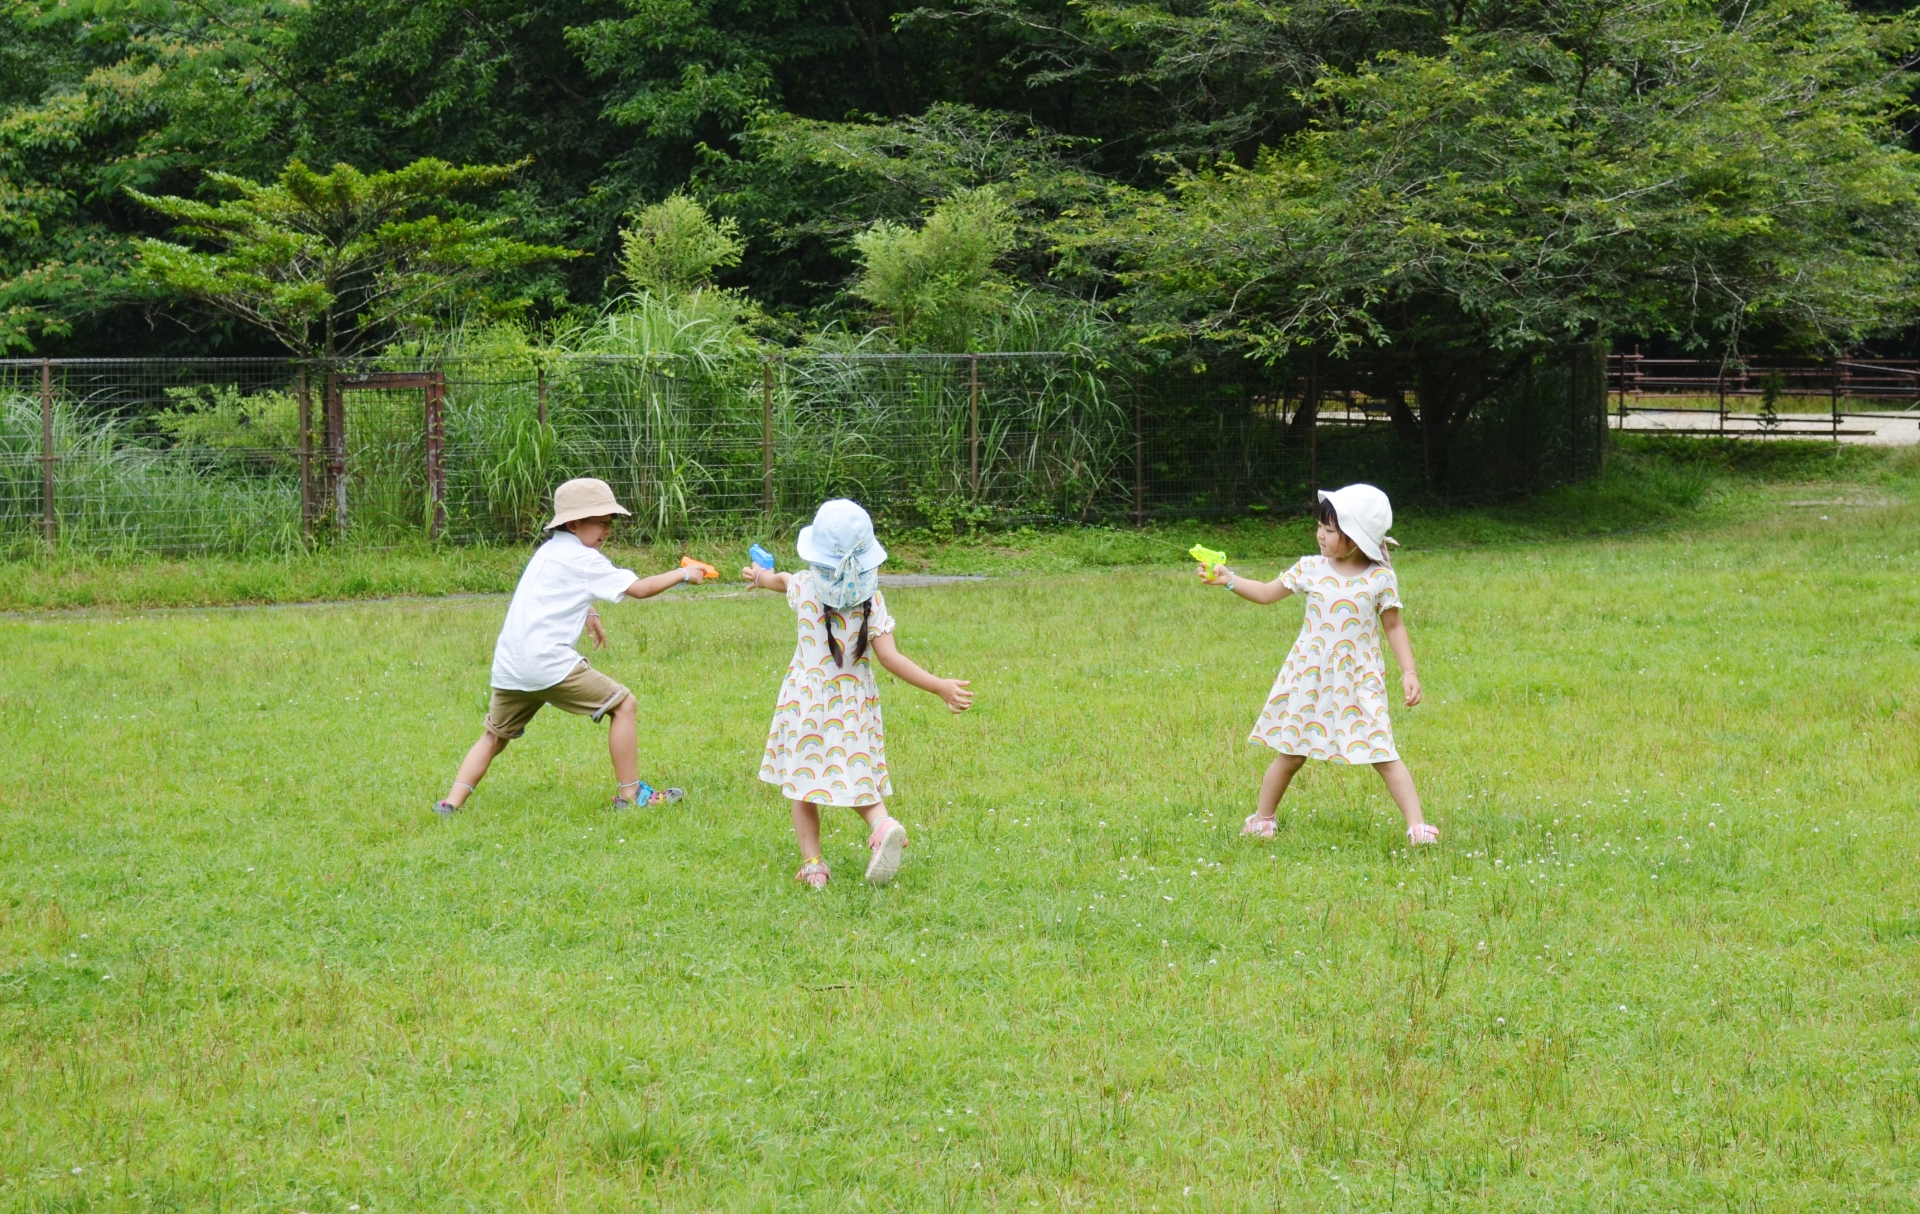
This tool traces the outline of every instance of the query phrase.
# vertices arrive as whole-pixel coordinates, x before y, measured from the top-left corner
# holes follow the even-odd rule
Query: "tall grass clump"
[[[881,330],[856,333],[830,328],[781,360],[776,416],[777,480],[781,503],[794,511],[831,495],[859,496],[898,523],[942,528],[957,523],[991,523],[1046,517],[1082,519],[1119,491],[1128,468],[1130,433],[1127,411],[1111,388],[1113,340],[1100,319],[1085,309],[1064,307],[1029,292],[975,334],[972,350],[954,355],[896,349]]]
[[[300,545],[298,474],[279,451],[259,451],[190,443],[168,446],[161,437],[137,434],[136,423],[90,415],[82,404],[63,394],[54,400],[53,429],[57,545],[61,550],[86,553],[203,551],[252,554],[283,551]],[[16,558],[45,551],[40,399],[33,393],[15,391],[0,393],[0,550]]]

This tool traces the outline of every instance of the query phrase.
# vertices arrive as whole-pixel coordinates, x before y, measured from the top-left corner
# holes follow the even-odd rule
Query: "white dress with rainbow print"
[[[877,684],[872,669],[871,647],[857,663],[850,662],[860,627],[859,609],[831,610],[833,632],[849,665],[835,665],[812,572],[803,569],[790,577],[787,602],[798,616],[798,642],[778,698],[758,778],[779,787],[786,798],[827,805],[851,807],[873,805],[891,794]],[[869,642],[896,627],[881,594],[875,591],[868,626]]]
[[[1281,576],[1285,586],[1306,599],[1302,629],[1275,682],[1266,705],[1248,739],[1284,753],[1337,763],[1370,764],[1397,759],[1387,704],[1384,661],[1381,646],[1381,612],[1401,605],[1392,567],[1376,563],[1352,578],[1335,572],[1328,557],[1305,557]]]

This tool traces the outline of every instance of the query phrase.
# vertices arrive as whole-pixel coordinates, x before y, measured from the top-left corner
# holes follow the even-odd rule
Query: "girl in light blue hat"
[[[966,680],[935,678],[899,651],[893,637],[895,625],[878,586],[879,569],[888,554],[875,538],[869,514],[853,501],[838,498],[821,505],[811,526],[801,529],[795,551],[809,567],[791,574],[750,565],[741,572],[757,588],[783,590],[798,619],[798,643],[779,693],[759,777],[779,787],[790,802],[794,830],[803,863],[795,878],[814,889],[825,888],[831,876],[819,843],[819,805],[847,806],[858,811],[870,827],[867,882],[884,885],[896,876],[907,841],[906,828],[888,814],[883,799],[891,794],[878,692],[870,657],[903,681],[941,697],[955,714],[967,710],[973,699]]]

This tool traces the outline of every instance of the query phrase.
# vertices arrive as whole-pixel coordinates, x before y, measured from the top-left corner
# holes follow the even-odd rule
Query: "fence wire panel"
[[[1346,363],[1310,363],[1282,375],[1246,365],[1199,373],[1165,375],[1135,383],[1142,444],[1133,515],[1138,518],[1234,515],[1252,510],[1295,511],[1312,502],[1315,489],[1362,481],[1378,485],[1397,501],[1475,502],[1509,498],[1590,477],[1601,471],[1607,439],[1607,384],[1604,348],[1585,343],[1549,350],[1444,430],[1426,426],[1412,390],[1381,369]]]
[[[555,484],[577,475],[605,478],[634,515],[621,528],[633,540],[791,527],[829,496],[857,497],[887,525],[936,528],[1046,521],[1126,521],[1304,508],[1316,487],[1369,479],[1399,499],[1468,500],[1524,493],[1598,472],[1606,435],[1606,370],[1596,347],[1571,347],[1542,357],[1438,440],[1421,431],[1407,391],[1344,365],[1282,375],[1256,367],[1127,377],[1068,354],[941,356],[796,353],[715,361],[573,356],[302,365],[278,359],[0,361],[0,552],[17,556],[46,550],[257,553],[343,542],[385,545],[434,537],[467,544],[524,540],[539,534]]]
[[[43,548],[48,541],[73,548],[164,552],[265,551],[295,546],[300,540],[297,369],[284,360],[130,361],[0,363],[0,548],[13,553]]]

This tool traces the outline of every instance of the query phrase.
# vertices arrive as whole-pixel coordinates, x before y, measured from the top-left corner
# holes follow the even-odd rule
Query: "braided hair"
[[[851,663],[843,662],[843,655],[840,643],[834,635],[832,625],[833,609],[822,602],[822,626],[827,635],[827,643],[836,666],[857,665],[869,648],[869,628],[872,604],[872,597],[857,605],[862,617]]]

